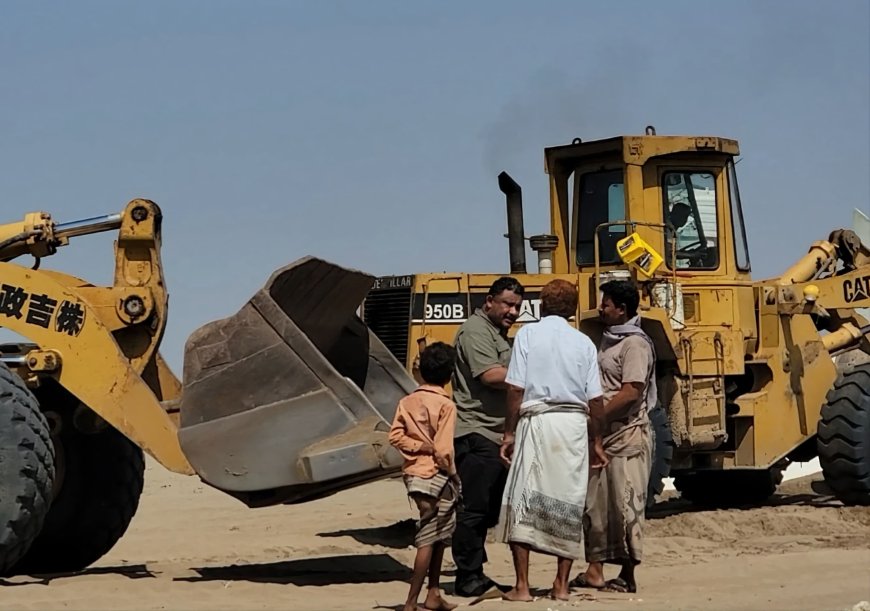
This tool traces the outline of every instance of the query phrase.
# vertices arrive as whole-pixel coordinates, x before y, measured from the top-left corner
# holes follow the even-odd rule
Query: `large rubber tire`
[[[674,452],[674,446],[673,437],[669,422],[667,413],[663,407],[659,404],[649,413],[651,428],[653,436],[653,452],[647,493],[646,506],[647,511],[655,505],[656,497],[664,491],[664,479],[669,476]]]
[[[52,484],[54,477],[54,452],[49,434],[49,426],[44,415],[40,412],[38,402],[20,378],[0,362],[0,574],[7,574],[28,550],[42,529],[51,501]]]
[[[720,508],[760,505],[772,496],[783,479],[783,468],[773,467],[765,470],[747,470],[701,471],[677,474],[674,479],[675,488],[680,491],[681,497],[701,507]]]
[[[860,364],[841,374],[827,396],[817,428],[817,445],[820,463],[826,484],[843,503],[853,505],[870,505],[870,364]]]
[[[84,569],[107,553],[124,534],[137,509],[144,482],[144,461],[141,449],[112,427],[96,434],[84,434],[75,429],[70,418],[65,418],[57,452],[59,461],[63,461],[61,486],[53,503],[42,531],[16,569],[20,573],[44,573],[71,572]]]

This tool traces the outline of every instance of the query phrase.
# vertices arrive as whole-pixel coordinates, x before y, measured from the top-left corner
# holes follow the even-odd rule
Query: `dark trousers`
[[[496,526],[498,520],[502,496],[506,481],[507,469],[499,457],[499,445],[476,432],[454,439],[456,466],[461,481],[464,502],[458,513],[456,529],[453,535],[452,552],[457,569],[456,584],[483,574],[483,563],[487,560],[485,545],[488,528]]]

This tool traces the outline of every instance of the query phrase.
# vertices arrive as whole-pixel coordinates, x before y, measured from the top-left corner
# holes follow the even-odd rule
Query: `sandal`
[[[603,590],[607,585],[606,581],[604,585],[595,585],[590,583],[587,578],[585,572],[580,574],[572,580],[568,584],[570,588],[586,588],[598,590]]]
[[[608,592],[625,593],[636,593],[636,585],[629,585],[624,579],[617,577],[606,582],[603,590]]]

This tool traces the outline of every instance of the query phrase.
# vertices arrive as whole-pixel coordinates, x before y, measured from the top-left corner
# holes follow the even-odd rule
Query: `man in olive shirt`
[[[475,311],[459,328],[455,341],[457,359],[453,379],[454,399],[457,409],[455,459],[463,490],[464,506],[460,508],[452,545],[453,558],[457,567],[455,595],[477,597],[495,584],[483,574],[483,565],[486,560],[485,543],[488,529],[497,524],[507,470],[499,455],[506,412],[506,387],[505,380],[511,349],[507,339],[507,331],[517,319],[524,289],[515,278],[501,277],[491,286],[483,306]]]

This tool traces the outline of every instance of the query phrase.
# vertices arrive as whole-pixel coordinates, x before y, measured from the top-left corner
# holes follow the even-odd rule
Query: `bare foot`
[[[527,587],[523,590],[517,590],[516,588],[512,588],[512,589],[503,595],[502,598],[507,601],[514,602],[531,602],[534,600],[529,591]]]
[[[406,603],[403,608],[403,611],[418,611],[418,607],[416,603]]]
[[[570,593],[567,584],[558,584],[554,582],[553,587],[548,594],[548,598],[556,600],[566,601],[570,600]]]
[[[458,605],[446,602],[440,595],[433,597],[427,596],[422,608],[431,611],[452,611],[457,608]]]

